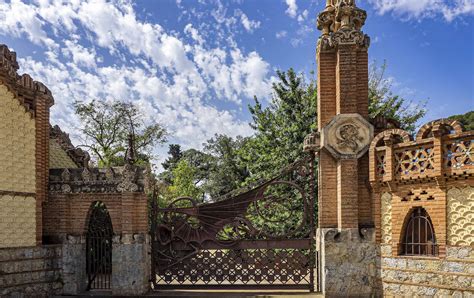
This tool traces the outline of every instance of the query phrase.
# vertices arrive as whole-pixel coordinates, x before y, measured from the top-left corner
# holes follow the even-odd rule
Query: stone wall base
[[[141,295],[147,293],[150,288],[150,243],[149,236],[145,234],[127,234],[114,237],[112,253],[112,295]]]
[[[381,244],[381,276],[383,283],[384,295],[391,296],[403,296],[408,297],[421,296],[450,297],[474,297],[474,248],[468,246],[462,247],[446,246],[446,255],[440,258],[436,257],[416,256],[398,256],[392,254],[392,246],[389,244]]]
[[[62,293],[63,283],[61,277],[61,246],[55,245],[49,246],[30,247],[14,248],[4,248],[0,249],[0,297],[46,297]]]
[[[373,295],[377,296],[381,295],[380,283],[377,274],[378,261],[375,240],[375,229],[343,229],[321,228],[317,230],[317,248],[320,253],[320,263],[322,275],[320,289],[328,297],[335,297],[366,296]]]
[[[86,270],[86,252],[85,237],[77,236],[67,236],[64,240],[63,246],[62,265],[63,263],[62,272],[62,279],[64,283],[63,290],[63,294],[68,295],[76,295],[84,292],[87,286],[86,281],[87,281]]]

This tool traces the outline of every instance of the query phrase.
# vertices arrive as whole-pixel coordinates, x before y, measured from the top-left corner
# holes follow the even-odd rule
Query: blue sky
[[[0,1],[0,41],[17,52],[22,72],[30,73],[36,80],[43,81],[53,92],[56,102],[52,110],[52,122],[59,125],[69,132],[76,141],[82,137],[75,130],[79,123],[72,113],[71,104],[74,100],[131,100],[141,107],[148,121],[160,121],[170,130],[170,141],[182,144],[185,148],[198,147],[217,132],[234,136],[251,134],[247,106],[255,94],[264,101],[269,99],[276,69],[294,68],[307,74],[316,69],[315,46],[319,33],[315,27],[315,17],[324,5],[323,0],[205,0],[113,1]],[[391,80],[395,92],[416,102],[427,101],[429,110],[424,122],[474,109],[474,0],[368,0],[357,3],[369,13],[364,30],[372,39],[369,55],[371,60],[388,63],[387,77]],[[166,147],[156,149],[163,158]]]

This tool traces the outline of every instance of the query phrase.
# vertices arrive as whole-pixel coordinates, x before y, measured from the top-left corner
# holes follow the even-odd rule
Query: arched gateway
[[[113,230],[111,218],[104,202],[96,201],[91,204],[89,212],[89,219],[86,236],[86,262],[87,284],[87,290],[100,289],[111,289],[112,260],[112,242]]]

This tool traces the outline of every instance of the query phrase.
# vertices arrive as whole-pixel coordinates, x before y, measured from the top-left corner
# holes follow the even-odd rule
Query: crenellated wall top
[[[103,193],[144,192],[146,187],[148,172],[148,168],[126,164],[126,166],[109,168],[85,168],[63,169],[51,169],[49,172],[49,192],[54,193],[70,194],[75,193]]]
[[[415,139],[407,132],[401,129],[388,129],[378,134],[371,142],[369,155],[370,161],[370,181],[375,184],[391,182],[402,183],[413,183],[422,182],[428,179],[435,179],[439,182],[442,179],[461,177],[467,178],[474,177],[474,131],[464,131],[462,124],[455,120],[439,119],[428,123],[422,126],[416,135]]]
[[[46,101],[46,105],[50,107],[55,103],[51,92],[43,83],[33,80],[30,75],[26,74],[19,75],[17,72],[19,67],[16,57],[16,53],[12,51],[4,44],[0,44],[0,83],[6,85],[10,92],[12,92],[15,96],[25,108],[26,111],[30,113],[34,118],[38,99]]]

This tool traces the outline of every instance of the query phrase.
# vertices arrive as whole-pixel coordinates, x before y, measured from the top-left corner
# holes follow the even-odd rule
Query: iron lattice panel
[[[155,282],[155,288],[162,286],[219,286],[237,286],[241,287],[264,286],[290,286],[311,288],[311,273],[313,260],[310,259],[310,249],[244,249],[240,250],[224,249],[202,249],[192,257],[183,260],[163,270],[158,267]]]

